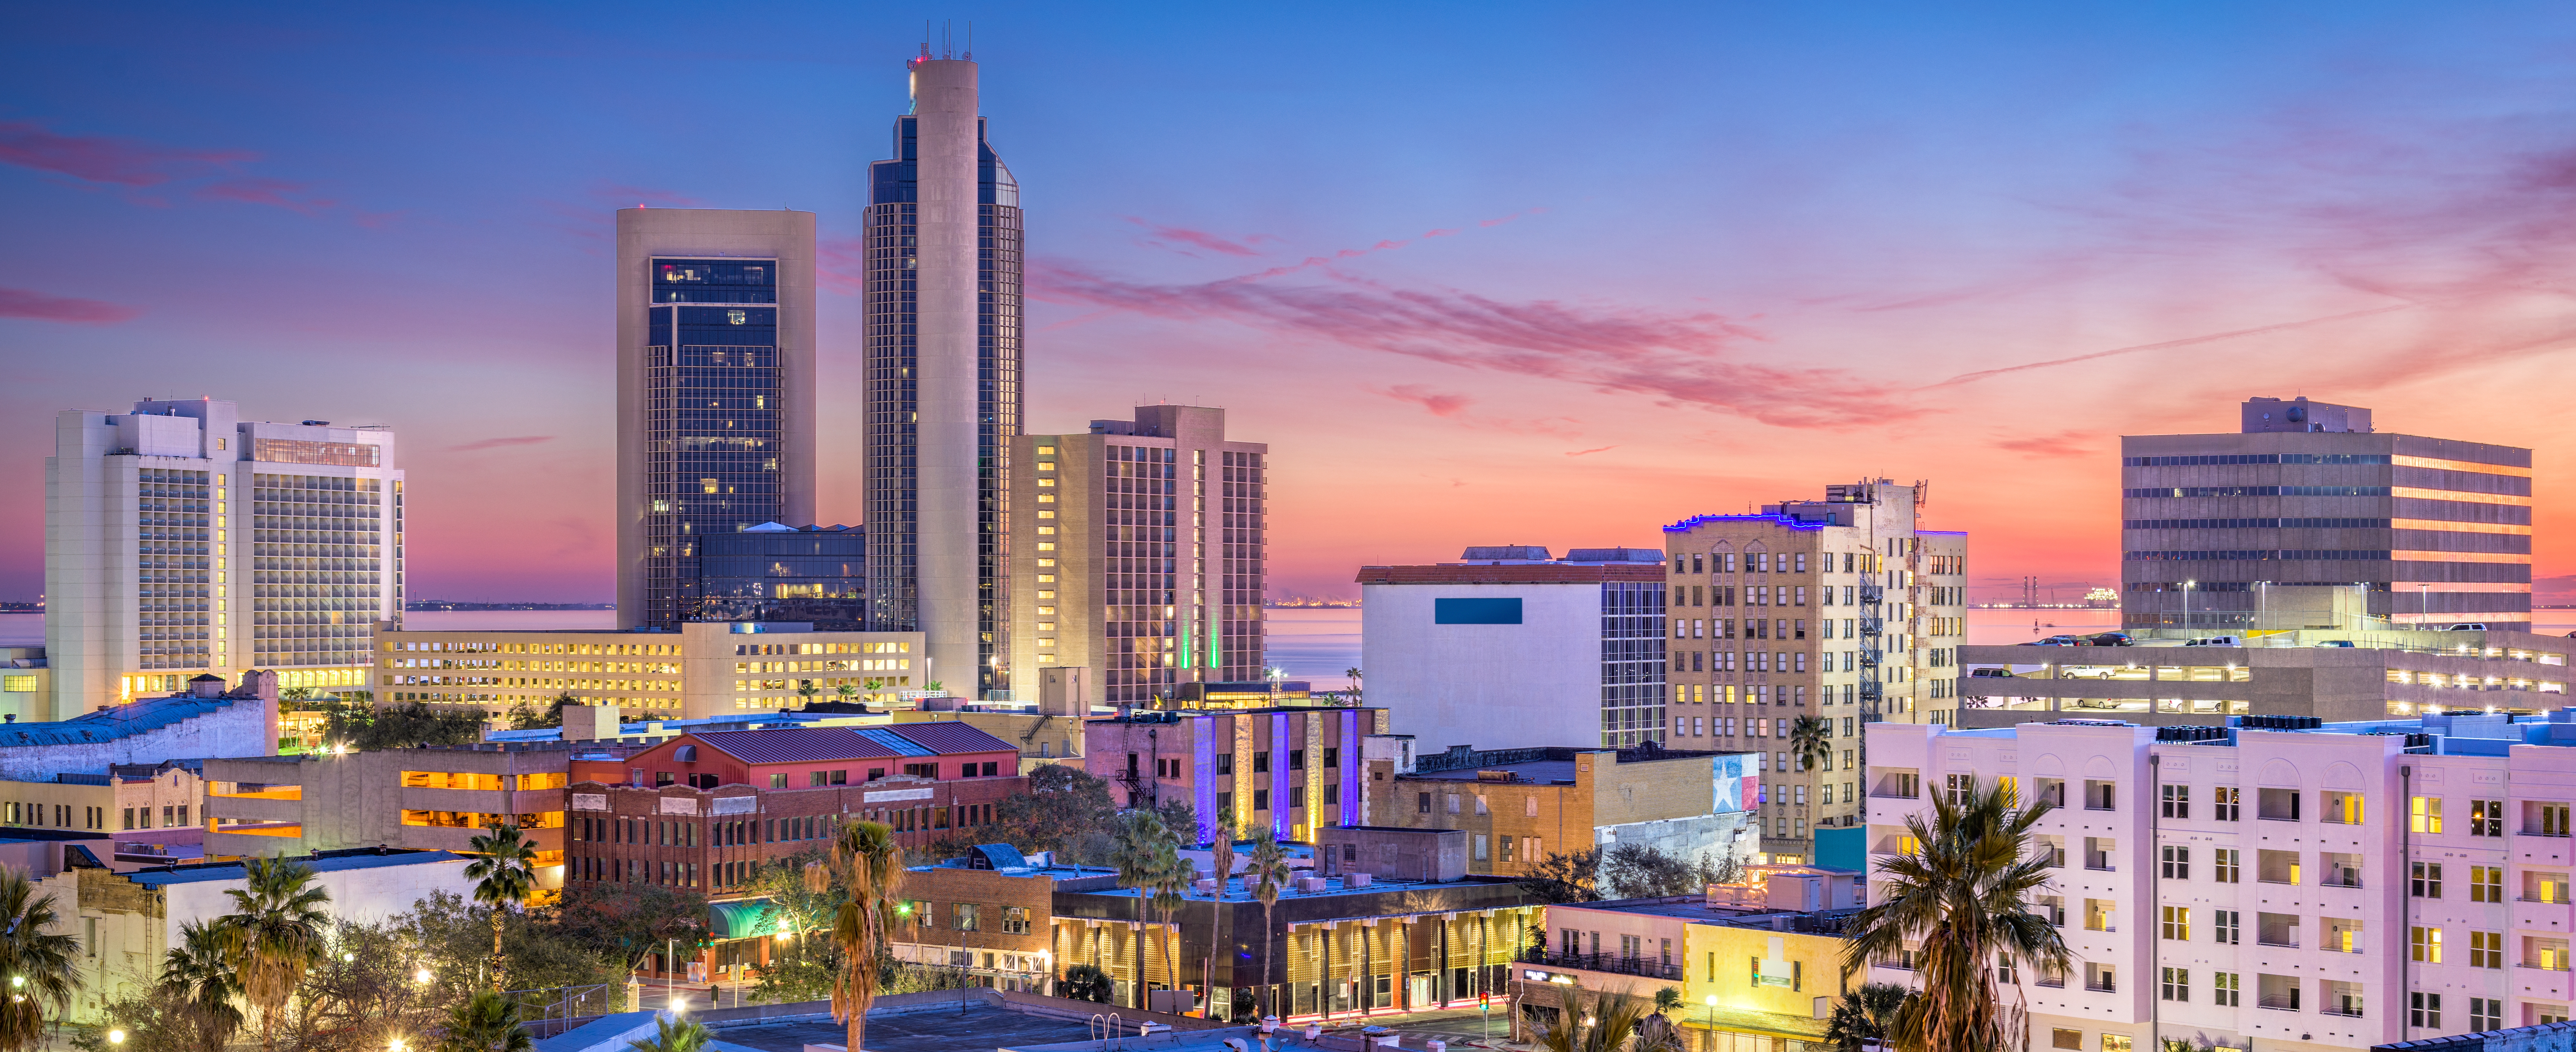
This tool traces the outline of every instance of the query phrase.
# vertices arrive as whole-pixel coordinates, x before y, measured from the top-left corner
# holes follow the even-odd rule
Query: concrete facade
[[[1750,864],[1764,847],[1756,809],[1766,787],[1752,755],[1670,752],[1648,746],[1625,750],[1555,749],[1474,750],[1463,748],[1415,757],[1410,769],[1388,759],[1368,759],[1368,826],[1416,829],[1456,829],[1468,832],[1468,873],[1525,876],[1549,856],[1628,843],[1646,844],[1689,862],[1730,858]]]
[[[1543,950],[1524,957],[1513,980],[1520,1002],[1545,1017],[1564,1010],[1566,989],[1577,984],[1587,993],[1650,998],[1666,986],[1679,989],[1683,1005],[1667,1018],[1683,1031],[1685,1047],[1733,1052],[1765,1052],[1788,1040],[1820,1048],[1831,1003],[1849,986],[1841,977],[1842,931],[1851,910],[1811,911],[1733,908],[1699,896],[1616,900],[1549,907]],[[1529,1020],[1516,1017],[1518,1040],[1530,1037]]]
[[[2113,718],[2148,725],[2223,723],[2228,716],[2249,714],[2312,716],[2335,722],[2489,709],[2529,712],[2565,705],[2576,640],[2521,632],[2463,632],[2402,630],[2269,632],[2247,638],[2245,646],[2149,646],[2117,647],[1968,646],[1960,648],[1958,726],[2003,727],[2064,716]],[[2132,633],[2145,642],[2170,641],[2180,630],[2147,630]]]
[[[2079,966],[2065,976],[2022,975],[2037,1040],[2061,1029],[2090,1049],[2106,1034],[2144,1046],[2161,1037],[2294,1052],[2353,1048],[2562,1019],[2576,999],[2563,949],[2576,926],[2565,884],[2571,861],[2564,818],[2576,793],[2576,709],[2537,718],[2479,714],[2328,724],[2292,729],[2144,727],[2093,719],[1970,731],[1882,724],[1870,728],[1872,902],[1883,898],[1874,873],[1902,844],[1906,817],[1928,814],[1934,794],[2010,778],[2020,794],[2066,805],[2039,820],[2043,850],[2063,851],[2062,874],[2037,905],[2059,918]],[[1871,968],[1870,981],[1908,981],[1902,961]]]
[[[1207,841],[1216,817],[1231,817],[1240,836],[1264,828],[1285,839],[1308,841],[1325,825],[1362,825],[1359,758],[1362,739],[1382,731],[1387,714],[1379,709],[1280,708],[1276,709],[1145,711],[1086,721],[1083,764],[1086,772],[1116,784],[1113,794],[1124,807],[1152,807],[1174,797],[1190,804],[1203,823],[1198,842]]]
[[[1228,440],[1223,409],[1155,404],[1135,408],[1133,421],[1096,420],[1087,434],[1023,435],[1014,440],[1014,460],[1026,468],[1015,476],[1014,595],[1011,666],[1022,671],[1069,665],[1088,668],[1096,702],[1141,706],[1172,695],[1181,683],[1258,681],[1266,668],[1262,601],[1266,568],[1266,444]],[[1014,677],[1014,695],[1023,702],[1039,701],[1040,680],[1033,671]]]
[[[697,567],[692,535],[772,522],[813,523],[816,468],[814,300],[815,216],[811,212],[644,208],[616,211],[617,610],[621,629],[683,621]],[[724,322],[770,322],[773,359],[698,361],[676,346],[654,344],[655,332],[679,333]],[[689,386],[723,391],[722,413],[706,414],[681,394]],[[738,286],[734,266],[764,268],[761,280]],[[693,261],[728,270],[721,278],[690,273]],[[763,348],[702,336],[707,344],[755,352]],[[737,375],[718,385],[712,371]]]
[[[2366,615],[2379,627],[2484,623],[2500,630],[2529,630],[2531,620],[2532,457],[2530,449],[2374,431],[2369,409],[2299,399],[2251,398],[2240,407],[2240,432],[2122,437],[2123,623],[2130,628],[2166,627],[2222,631],[2285,627],[2255,623],[2265,594],[2362,586]]]
[[[1468,562],[1430,566],[1363,567],[1357,578],[1362,587],[1362,660],[1369,702],[1389,709],[1398,727],[1437,750],[1468,743],[1490,748],[1545,747],[1578,742],[1620,747],[1663,737],[1665,690],[1665,576],[1659,552],[1608,548],[1618,561],[1551,561],[1545,549],[1510,550],[1536,559],[1473,559],[1480,549],[1470,549]]]
[[[566,788],[573,747],[562,745],[505,745],[218,759],[206,763],[205,849],[211,859],[380,847],[461,851],[493,821],[516,825],[537,848],[540,885],[560,888],[565,858]],[[581,743],[581,752],[608,755],[623,748],[610,743]]]
[[[800,689],[813,685],[816,701],[840,700],[839,689],[848,685],[859,702],[889,708],[925,680],[921,633],[814,631],[802,623],[686,622],[669,631],[407,631],[387,626],[379,633],[375,687],[389,703],[420,702],[481,712],[497,720],[519,705],[541,710],[555,697],[569,691],[586,704],[615,704],[624,715],[640,718],[695,719],[796,708],[808,703]]]
[[[46,461],[46,654],[50,671],[51,709],[24,715],[58,721],[114,703],[174,690],[196,673],[232,677],[252,668],[277,669],[287,689],[363,686],[372,626],[402,614],[402,479],[393,431],[381,428],[241,421],[234,401],[138,401],[128,413],[68,409],[56,417],[54,452]]]
[[[261,755],[273,750],[276,739],[277,674],[262,670],[245,673],[241,685],[225,691],[223,682],[206,673],[188,684],[190,690],[167,697],[149,697],[81,714],[64,721],[0,724],[0,778],[21,782],[46,782],[62,774],[106,775],[119,765],[156,765],[170,761],[232,755]]]

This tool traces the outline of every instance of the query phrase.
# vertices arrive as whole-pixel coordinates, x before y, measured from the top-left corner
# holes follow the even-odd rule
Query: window
[[[953,907],[953,930],[962,931],[979,931],[979,905],[964,903],[955,903]]]
[[[2299,790],[2286,788],[2264,788],[2258,790],[2258,818],[2264,820],[2287,821],[2295,822],[2301,820],[2301,794]]]
[[[2213,995],[2213,1004],[2222,1007],[2239,1007],[2241,1000],[2241,974],[2220,972],[2214,974]]]
[[[2168,845],[2160,848],[2161,878],[2178,880],[2189,879],[2189,848],[2185,846]]]
[[[1432,812],[1432,794],[1428,792],[1419,792],[1417,796],[1417,813],[1428,814]]]
[[[770,776],[770,784],[772,789],[782,789],[787,788],[788,780],[788,775],[783,773],[775,773]]]
[[[2504,901],[2501,894],[2501,877],[2505,868],[2501,866],[2471,866],[2471,902],[2500,903]]]
[[[2473,997],[2469,999],[2470,1009],[2469,1031],[2482,1032],[2504,1028],[2502,1020],[2504,1000],[2500,998],[2483,998]]]
[[[2165,1001],[2180,1002],[2188,1002],[2188,969],[2166,967],[2161,969],[2160,990],[2160,998]]]
[[[1007,934],[1018,934],[1025,935],[1031,933],[1030,909],[1023,907],[1006,907],[1002,924],[1002,931]]]
[[[2364,823],[2364,794],[2353,792],[2326,792],[2324,796],[2324,806],[2321,820],[2329,823],[2358,825]]]
[[[2219,787],[2213,791],[2213,818],[2222,821],[2239,821],[2241,817],[2241,789],[2234,787]]]
[[[1266,811],[1270,809],[1270,789],[1254,789],[1252,805],[1254,811]],[[1455,796],[1451,796],[1452,806],[1450,811],[1455,812]]]
[[[2241,849],[2215,849],[2213,853],[2214,879],[2221,883],[2239,883],[2241,879]]]
[[[2088,962],[2085,967],[2085,989],[2097,992],[2116,992],[2116,968],[2112,965]]]
[[[2502,837],[2503,802],[2499,800],[2472,800],[2470,813],[2471,819],[2470,832],[2472,836],[2487,837]]]
[[[1268,773],[1270,769],[1270,753],[1266,751],[1256,751],[1253,756],[1253,773]]]
[[[1305,750],[1299,749],[1289,751],[1289,765],[1291,769],[1302,769],[1306,766],[1305,761]]]
[[[1944,793],[1944,801],[1955,806],[1965,805],[1974,787],[1974,776],[1970,774],[1951,774],[1946,776],[1946,783]]]
[[[2086,930],[2102,932],[2117,932],[2116,917],[2117,904],[2116,900],[2087,898],[2085,902]]]
[[[2440,863],[2413,862],[2410,893],[2412,897],[2438,899],[2442,897],[2442,867]]]
[[[2476,968],[2499,969],[2503,967],[2504,946],[2502,932],[2471,931],[2469,964]]]
[[[2428,963],[2440,963],[2442,959],[2442,928],[2417,926],[2410,928],[2409,941],[2409,956],[2412,961]]]
[[[2443,833],[2442,808],[2442,798],[2417,796],[2410,799],[2410,828],[2413,833]]]
[[[2233,910],[2214,910],[2212,914],[2214,942],[2230,946],[2240,944],[2241,935],[2240,912]]]
[[[2085,784],[2085,808],[2089,810],[2116,810],[2116,783],[2105,780],[2088,780]]]
[[[1321,767],[1326,768],[1338,768],[1338,747],[1327,747],[1322,750],[1322,760]]]
[[[2441,995],[2437,993],[2410,992],[2409,1027],[2439,1029],[2441,1025]]]
[[[2083,1047],[2083,1031],[2075,1029],[2052,1028],[2052,1038],[2051,1047],[2055,1049],[2074,1050],[2080,1051]]]
[[[2189,911],[2188,907],[2170,906],[2162,906],[2160,918],[2160,937],[2167,940],[2180,941],[2189,941]],[[2168,1000],[2176,999],[2168,996]]]
[[[2568,804],[2557,802],[2527,802],[2524,834],[2554,837],[2565,837],[2569,835],[2570,808]]]
[[[2189,787],[2185,785],[2176,785],[2168,784],[2160,787],[2161,796],[2160,803],[2162,819],[2189,819]]]
[[[2102,1034],[2101,1052],[2133,1052],[2133,1044],[2130,1035]]]

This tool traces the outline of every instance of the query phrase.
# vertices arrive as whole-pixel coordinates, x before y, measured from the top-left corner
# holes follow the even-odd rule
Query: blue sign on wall
[[[1523,623],[1522,598],[1435,598],[1435,623],[1446,625],[1518,625]]]

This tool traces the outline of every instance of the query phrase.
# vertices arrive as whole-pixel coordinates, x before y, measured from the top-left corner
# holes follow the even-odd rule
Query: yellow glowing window
[[[429,788],[486,791],[496,791],[502,788],[500,775],[458,772],[402,771],[402,785],[407,788]]]

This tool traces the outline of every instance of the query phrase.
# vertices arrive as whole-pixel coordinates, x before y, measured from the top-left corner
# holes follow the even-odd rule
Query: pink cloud
[[[462,452],[470,452],[529,445],[551,441],[555,436],[543,435],[525,436],[497,437],[448,447],[449,451]]]
[[[865,238],[860,236],[818,238],[817,280],[826,288],[841,295],[853,295],[865,290]]]
[[[1727,412],[1787,428],[1846,426],[1857,416],[1881,423],[1921,415],[1894,387],[1841,369],[1784,365],[1734,355],[1740,346],[1761,341],[1760,334],[1720,314],[1537,301],[1513,302],[1452,290],[1398,289],[1324,270],[1325,284],[1285,286],[1258,280],[1306,265],[1199,284],[1151,284],[1121,280],[1066,260],[1041,259],[1031,271],[1031,294],[1049,302],[1116,309],[1165,319],[1227,321],[1270,332],[1285,331],[1350,347],[1421,358],[1464,368],[1564,381],[1607,393],[1642,395],[1662,404]]]
[[[219,181],[199,188],[195,195],[204,198],[276,206],[312,215],[332,207],[338,202],[310,196],[310,188],[306,184],[261,177],[238,177]]]
[[[1454,416],[1473,402],[1471,397],[1461,394],[1437,393],[1418,385],[1398,385],[1378,392],[1394,399],[1420,405],[1435,416],[1444,417]]]
[[[1577,451],[1570,451],[1563,454],[1568,457],[1577,457],[1586,456],[1619,448],[1618,446],[1615,445]]]
[[[1546,211],[1545,207],[1532,207],[1521,211],[1494,218],[1479,221],[1478,226],[1483,227],[1492,227],[1502,225],[1510,222],[1525,215],[1536,215]]]
[[[1260,252],[1251,246],[1265,240],[1278,240],[1264,235],[1254,235],[1238,240],[1192,229],[1154,224],[1140,218],[1130,216],[1124,218],[1131,223],[1147,229],[1152,238],[1175,242],[1227,255],[1243,257],[1259,256]],[[1167,248],[1171,247],[1149,239],[1145,243]]]
[[[60,297],[18,289],[0,288],[0,317],[17,318],[83,324],[115,324],[141,315],[141,309],[88,299]]]
[[[0,123],[0,162],[74,177],[91,182],[135,187],[154,186],[173,179],[195,176],[255,159],[257,155],[249,152],[185,150],[104,137],[58,135],[30,122]]]
[[[2090,456],[2095,451],[2084,443],[2089,439],[2099,437],[2098,433],[2079,429],[2071,429],[2048,435],[2030,436],[1995,441],[1994,445],[1999,448],[2020,453],[2028,458]]]

